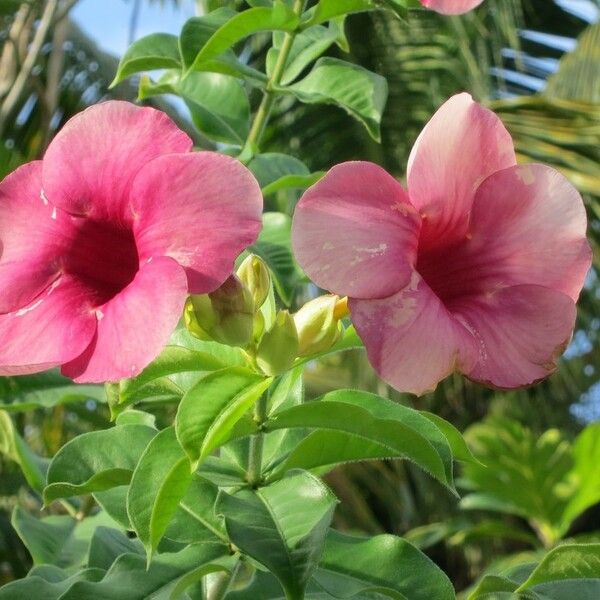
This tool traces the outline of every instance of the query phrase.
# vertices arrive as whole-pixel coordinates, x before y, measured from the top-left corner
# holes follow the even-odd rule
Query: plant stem
[[[276,95],[274,89],[280,84],[293,43],[296,36],[296,31],[286,33],[272,73],[266,85],[263,97],[256,114],[242,154],[251,156],[254,154],[254,150],[259,144],[270,115]],[[295,0],[292,9],[296,15],[300,16],[304,8],[305,0]]]
[[[264,433],[261,431],[250,438],[249,447],[249,453],[247,477],[248,482],[254,487],[260,485],[262,478],[262,464],[264,441]],[[265,392],[255,405],[254,414],[254,419],[260,429],[267,417],[267,396]]]

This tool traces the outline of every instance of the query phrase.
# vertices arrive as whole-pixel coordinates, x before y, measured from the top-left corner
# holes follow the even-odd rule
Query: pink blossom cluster
[[[542,165],[517,165],[511,138],[499,119],[464,93],[445,102],[416,140],[407,169],[407,190],[379,166],[361,161],[336,166],[302,196],[293,217],[293,246],[297,259],[316,285],[348,298],[353,322],[380,376],[399,390],[424,394],[454,370],[493,387],[510,388],[531,384],[549,375],[573,332],[576,302],[592,257],[586,237],[586,214],[580,195],[560,173]],[[236,257],[258,237],[263,199],[257,182],[248,169],[235,159],[213,152],[192,152],[192,142],[163,112],[114,101],[93,106],[69,121],[51,143],[43,159],[24,165],[0,182],[0,375],[31,373],[59,366],[64,374],[80,382],[104,382],[135,376],[157,356],[178,324],[187,295],[213,292],[231,275]]]

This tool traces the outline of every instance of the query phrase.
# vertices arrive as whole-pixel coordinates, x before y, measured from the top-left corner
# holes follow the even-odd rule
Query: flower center
[[[442,247],[428,248],[425,243],[419,246],[416,269],[433,291],[449,310],[453,309],[462,298],[478,295],[485,292],[489,285],[489,277],[493,272],[493,265],[489,265],[489,259],[485,253],[473,251],[469,237]]]
[[[76,218],[76,227],[64,254],[63,271],[74,276],[89,287],[97,306],[102,305],[123,290],[134,278],[139,268],[139,257],[133,232],[126,227],[103,221],[97,221],[85,218]]]

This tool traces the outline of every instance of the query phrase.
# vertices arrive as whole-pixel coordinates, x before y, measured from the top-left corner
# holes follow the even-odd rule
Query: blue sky
[[[80,0],[75,6],[71,14],[78,24],[98,42],[101,48],[118,56],[122,55],[128,45],[128,38],[129,24],[133,6],[133,0]],[[175,8],[170,1],[150,3],[143,0],[136,33],[136,38],[155,32],[166,32],[178,34],[184,22],[195,13],[195,4],[193,0],[182,0],[180,8]]]

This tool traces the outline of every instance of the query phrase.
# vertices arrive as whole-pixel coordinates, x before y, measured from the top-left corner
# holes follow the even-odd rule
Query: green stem
[[[259,433],[250,437],[249,448],[249,455],[247,477],[248,482],[254,487],[258,486],[262,480],[262,465],[264,441],[264,434],[260,429],[266,420],[267,416],[267,396],[265,392],[255,405],[254,414],[254,419],[259,428]]]
[[[280,84],[293,43],[296,36],[296,31],[286,33],[272,73],[266,85],[263,97],[260,104],[251,127],[242,155],[247,156],[252,156],[256,147],[258,147],[263,133],[270,116],[274,101],[277,94],[275,88]],[[300,16],[304,8],[305,0],[295,0],[292,9],[296,15]]]

